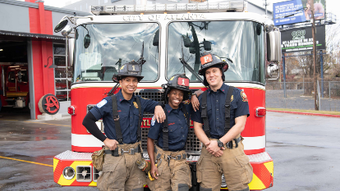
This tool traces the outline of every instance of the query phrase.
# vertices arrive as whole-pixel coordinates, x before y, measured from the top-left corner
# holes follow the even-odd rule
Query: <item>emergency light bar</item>
[[[122,14],[134,14],[138,13],[142,14],[147,13],[155,13],[188,12],[241,12],[245,11],[245,0],[225,0],[227,1],[208,3],[209,2],[199,3],[188,3],[166,4],[158,4],[136,5],[119,5],[97,6],[91,6],[91,12],[95,15],[99,15]]]

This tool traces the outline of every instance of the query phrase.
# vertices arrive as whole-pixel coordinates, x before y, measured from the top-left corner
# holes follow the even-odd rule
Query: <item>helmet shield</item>
[[[125,64],[120,68],[118,73],[113,75],[112,81],[117,82],[125,77],[136,77],[138,80],[139,81],[143,79],[145,77],[141,75],[142,69],[142,65],[141,65],[134,61],[132,61],[130,62]]]
[[[213,54],[207,53],[203,53],[200,59],[201,63],[201,69],[197,72],[201,75],[204,75],[206,69],[210,68],[211,67],[218,67],[222,69],[222,73],[223,73],[228,70],[228,64],[223,60],[219,57]]]
[[[183,91],[183,100],[187,100],[189,97],[191,93],[189,89],[189,78],[184,75],[186,74],[177,74],[173,76],[172,76],[167,84],[163,84],[162,86],[165,91],[164,92],[164,100],[166,104],[168,101],[167,94],[170,93],[171,89],[177,89]]]

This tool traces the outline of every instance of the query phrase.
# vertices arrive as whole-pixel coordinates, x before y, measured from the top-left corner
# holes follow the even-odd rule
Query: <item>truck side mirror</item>
[[[274,63],[270,63],[267,67],[267,80],[272,80],[270,81],[276,80],[278,79],[280,74],[278,64]]]
[[[67,38],[67,42],[68,40],[67,44],[68,48],[67,46],[68,50],[67,49],[68,53],[67,51],[68,54],[68,62],[69,66],[73,66],[73,59],[74,53],[75,39],[73,38]]]
[[[274,28],[273,30],[267,33],[267,60],[270,62],[278,62],[280,61],[282,56],[281,39],[281,34],[279,30],[280,29]]]

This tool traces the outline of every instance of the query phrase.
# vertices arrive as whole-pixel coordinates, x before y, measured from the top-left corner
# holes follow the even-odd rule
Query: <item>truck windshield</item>
[[[250,21],[204,21],[200,22],[173,22],[169,25],[167,53],[167,78],[171,77],[172,75],[185,72],[191,82],[199,82],[197,78],[186,68],[183,67],[179,59],[183,57],[183,58],[191,67],[196,73],[200,68],[200,54],[206,51],[216,55],[223,59],[229,58],[234,62],[229,64],[229,68],[225,73],[225,81],[242,82],[257,82],[264,83],[264,34],[262,25],[258,23]]]
[[[74,77],[73,82],[94,81],[108,81],[112,82],[112,76],[119,71],[120,66],[133,60],[137,61],[141,57],[142,53],[146,62],[143,66],[142,74],[144,77],[143,81],[155,81],[158,76],[159,54],[158,47],[153,42],[158,42],[158,32],[159,26],[155,23],[132,23],[127,24],[91,24],[78,26],[76,32],[76,41],[74,59]]]

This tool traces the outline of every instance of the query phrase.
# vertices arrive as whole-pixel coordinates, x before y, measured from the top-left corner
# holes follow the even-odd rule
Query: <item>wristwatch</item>
[[[194,96],[198,97],[196,93],[192,93],[192,96],[196,95]]]
[[[224,146],[223,141],[222,143],[219,139],[217,140],[218,146],[219,147],[223,147]]]

